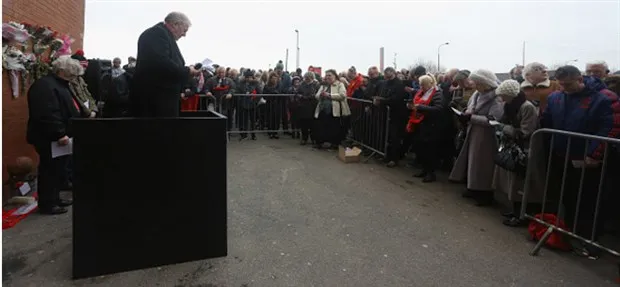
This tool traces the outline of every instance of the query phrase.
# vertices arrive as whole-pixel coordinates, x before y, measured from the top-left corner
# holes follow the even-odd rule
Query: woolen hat
[[[499,84],[499,80],[498,79],[494,73],[488,70],[480,69],[481,70],[477,70],[470,74],[469,78],[473,81],[485,84],[492,88],[497,88]]]
[[[510,80],[506,80],[499,85],[496,90],[496,95],[502,96],[508,96],[514,98],[519,94],[520,90],[520,85],[517,80],[508,79]]]
[[[465,69],[466,70],[461,70],[455,75],[454,80],[456,81],[465,79],[469,77],[471,73],[470,71]]]

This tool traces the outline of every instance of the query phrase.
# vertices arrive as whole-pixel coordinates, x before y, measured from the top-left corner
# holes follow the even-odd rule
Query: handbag
[[[511,172],[516,173],[524,178],[526,174],[527,162],[527,155],[519,145],[515,141],[509,140],[511,141],[501,141],[498,152],[495,155],[494,160],[495,164]]]

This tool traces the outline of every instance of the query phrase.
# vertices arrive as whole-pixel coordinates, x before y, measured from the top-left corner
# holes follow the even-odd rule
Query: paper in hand
[[[496,126],[501,124],[500,122],[493,120],[489,120],[489,124],[492,126]]]
[[[58,157],[72,154],[72,150],[73,140],[72,138],[69,138],[69,143],[66,145],[62,146],[58,144],[58,140],[51,143],[51,148],[52,158],[56,158]]]
[[[462,112],[458,110],[453,107],[451,107],[451,108],[456,115],[461,116],[462,114]]]

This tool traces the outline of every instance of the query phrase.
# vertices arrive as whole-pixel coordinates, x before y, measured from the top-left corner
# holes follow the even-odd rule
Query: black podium
[[[73,121],[74,136],[73,157],[74,166],[73,217],[73,275],[75,279],[223,256],[227,256],[227,216],[226,117],[210,112],[183,113],[181,118],[161,119],[82,119]]]

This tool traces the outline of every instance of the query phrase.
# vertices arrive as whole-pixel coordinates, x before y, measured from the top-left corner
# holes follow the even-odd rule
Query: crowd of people
[[[466,184],[463,196],[472,199],[478,207],[492,205],[497,191],[505,194],[514,206],[505,214],[504,225],[516,227],[526,224],[519,216],[521,196],[526,184],[530,186],[528,208],[535,210],[541,203],[549,168],[548,210],[562,206],[565,210],[567,227],[578,221],[578,235],[595,240],[604,229],[599,227],[594,235],[592,227],[620,217],[614,208],[619,202],[619,180],[610,174],[620,166],[620,147],[595,140],[572,139],[569,145],[565,136],[556,136],[553,142],[544,137],[537,141],[530,138],[537,129],[544,128],[617,139],[620,135],[620,77],[611,75],[605,62],[588,63],[584,73],[574,66],[563,66],[554,71],[552,79],[546,66],[536,62],[510,70],[511,79],[500,81],[495,73],[488,70],[451,69],[444,73],[429,73],[423,66],[397,71],[390,66],[382,71],[373,66],[363,75],[353,66],[345,72],[327,70],[323,78],[312,70],[287,72],[280,60],[273,70],[236,69],[219,66],[186,65],[175,42],[187,32],[189,21],[185,15],[172,13],[163,21],[141,34],[138,46],[138,56],[122,69],[120,59],[114,59],[114,84],[104,108],[104,115],[110,111],[109,116],[158,117],[178,116],[180,111],[203,110],[199,94],[215,98],[232,129],[233,118],[238,125],[241,139],[255,139],[258,131],[265,130],[270,139],[278,139],[282,133],[298,139],[302,145],[312,142],[317,149],[336,148],[352,133],[355,139],[356,129],[351,127],[351,114],[360,112],[372,122],[379,119],[371,114],[376,110],[389,110],[386,130],[387,146],[384,162],[388,168],[398,167],[406,159],[420,170],[413,175],[426,183],[437,181],[436,170],[442,168],[449,171],[449,181]],[[58,198],[58,191],[67,177],[67,160],[51,159],[49,143],[67,144],[71,135],[69,119],[73,117],[98,117],[99,111],[81,76],[86,62],[81,54],[70,57],[62,57],[53,62],[54,73],[35,82],[28,93],[29,108],[28,139],[41,157],[39,169],[39,205],[42,211],[54,214],[66,212],[63,206],[71,204]],[[603,214],[595,218],[594,212],[600,183],[604,192]],[[579,244],[574,247],[582,253],[591,255],[596,251]],[[538,149],[535,164],[527,164],[527,154]],[[579,200],[581,166],[586,166],[583,178],[583,196]],[[607,174],[604,181],[599,181],[605,157]],[[564,168],[566,153],[573,164]],[[531,180],[526,183],[525,176],[529,171]],[[564,196],[559,198],[560,188],[564,188]],[[363,109],[353,108],[363,102]],[[548,167],[546,153],[551,153]],[[502,154],[500,147],[511,152]],[[160,46],[173,47],[158,50]]]

